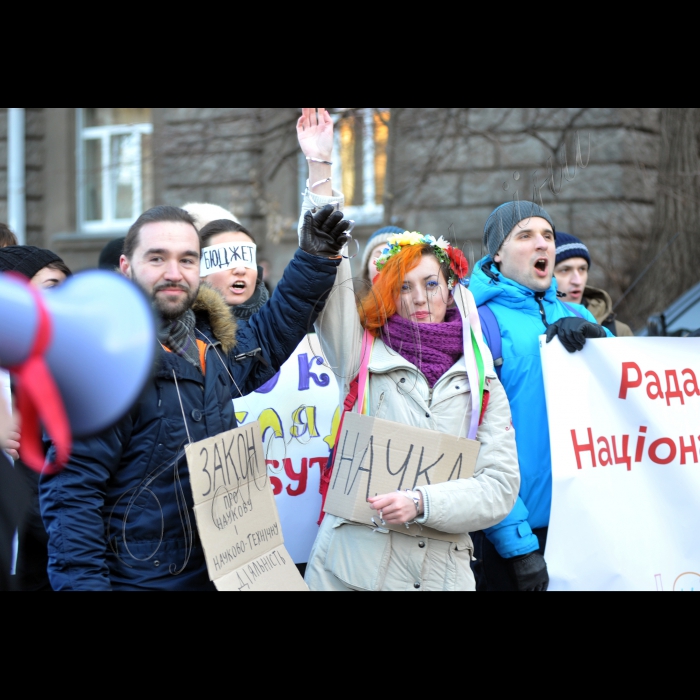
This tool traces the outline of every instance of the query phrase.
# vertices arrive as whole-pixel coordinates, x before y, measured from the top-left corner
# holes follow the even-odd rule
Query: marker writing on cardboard
[[[393,478],[391,491],[405,490],[411,482],[410,474],[414,476],[409,490],[414,490],[420,485],[431,485],[430,471],[438,467],[445,457],[445,453],[440,454],[435,460],[428,464],[425,446],[421,446],[419,453],[414,444],[409,445],[405,459],[395,472],[392,468],[392,439],[387,440],[385,461],[379,460],[375,462],[374,435],[370,437],[369,442],[363,453],[359,455],[357,449],[360,434],[355,434],[353,443],[353,437],[347,429],[343,436],[341,451],[338,458],[333,490],[337,488],[344,465],[347,467],[345,480],[339,482],[345,496],[349,496],[353,491],[360,475],[365,472],[368,476],[366,495],[368,500],[372,491],[373,477],[381,474],[382,468]],[[450,474],[448,481],[462,478],[463,454],[459,453]],[[400,463],[400,457],[394,466]],[[425,484],[419,484],[422,479]]]
[[[233,489],[237,489],[246,484],[250,487],[250,481],[256,481],[263,477],[267,483],[267,469],[257,452],[253,428],[233,436],[227,445],[224,436],[213,445],[213,454],[211,448],[206,446],[201,449],[199,457],[204,459],[204,463],[201,468],[202,473],[207,475],[208,487],[206,492],[201,495],[205,498],[218,491],[222,486]],[[261,491],[261,487],[256,484],[257,489]]]
[[[212,560],[216,571],[222,571],[229,565],[245,554],[268,544],[280,535],[279,523],[274,523],[269,527],[265,528],[249,534],[246,538],[232,544],[225,550],[214,556]]]
[[[278,567],[282,566],[286,566],[287,562],[280,552],[276,550],[242,567],[236,574],[239,582],[239,591],[249,590],[255,585],[258,580]]]

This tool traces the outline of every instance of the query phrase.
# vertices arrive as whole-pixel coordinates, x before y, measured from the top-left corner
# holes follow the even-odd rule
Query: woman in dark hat
[[[19,531],[19,542],[17,560],[17,587],[24,591],[51,591],[47,572],[48,562],[48,538],[40,514],[38,492],[38,475],[19,461],[19,449],[20,435],[15,432],[0,444],[0,449],[15,459],[15,475],[24,481],[26,488],[31,494],[31,501],[28,512]],[[73,274],[60,257],[51,251],[30,246],[12,246],[0,249],[0,272],[14,272],[27,278],[32,286],[38,289],[48,289],[62,284]]]
[[[0,272],[15,272],[28,278],[33,286],[41,289],[52,288],[64,282],[72,273],[60,257],[51,251],[31,246],[12,246],[0,249]]]

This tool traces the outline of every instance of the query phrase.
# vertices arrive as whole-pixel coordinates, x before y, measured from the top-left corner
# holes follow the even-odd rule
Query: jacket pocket
[[[378,533],[367,527],[340,521],[335,530],[326,556],[325,569],[349,588],[358,591],[378,592],[382,590],[391,557],[391,535]]]
[[[467,592],[475,590],[476,586],[471,566],[474,553],[474,547],[470,537],[467,536],[457,543],[451,543],[449,550],[449,559],[445,584],[445,591]]]

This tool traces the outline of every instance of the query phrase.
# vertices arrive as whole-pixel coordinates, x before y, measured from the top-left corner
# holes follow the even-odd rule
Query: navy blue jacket
[[[209,581],[203,551],[197,535],[188,470],[183,451],[189,436],[194,443],[237,427],[232,397],[250,394],[274,376],[292,354],[323,309],[323,300],[334,284],[339,261],[316,257],[298,250],[272,298],[250,322],[238,325],[218,292],[203,286],[194,309],[197,317],[197,338],[211,341],[206,356],[206,376],[182,358],[159,349],[154,376],[136,407],[120,423],[97,437],[75,442],[69,464],[59,475],[42,477],[40,495],[42,516],[49,535],[49,576],[54,590],[214,590]],[[184,420],[177,389],[184,405]]]

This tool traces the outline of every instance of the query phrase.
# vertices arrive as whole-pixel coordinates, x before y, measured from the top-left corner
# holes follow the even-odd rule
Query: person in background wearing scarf
[[[413,522],[449,535],[446,541],[408,535],[350,522],[326,514],[306,572],[306,582],[313,591],[475,591],[476,585],[470,566],[474,548],[469,533],[496,524],[510,512],[518,495],[520,480],[515,437],[508,400],[494,370],[492,357],[469,320],[476,315],[476,305],[465,285],[469,266],[461,253],[443,240],[413,232],[392,236],[377,263],[378,274],[371,288],[356,307],[349,261],[344,260],[338,272],[335,289],[316,327],[327,359],[339,378],[342,401],[351,391],[351,384],[360,370],[367,330],[374,340],[368,359],[368,400],[359,399],[357,409],[365,414],[405,425],[407,433],[415,427],[478,440],[482,446],[473,478],[421,487],[411,493],[382,494],[369,499],[368,516],[374,512],[375,521],[401,527]],[[469,367],[480,367],[474,385],[469,381]],[[465,339],[471,336],[470,359],[465,358]]]

